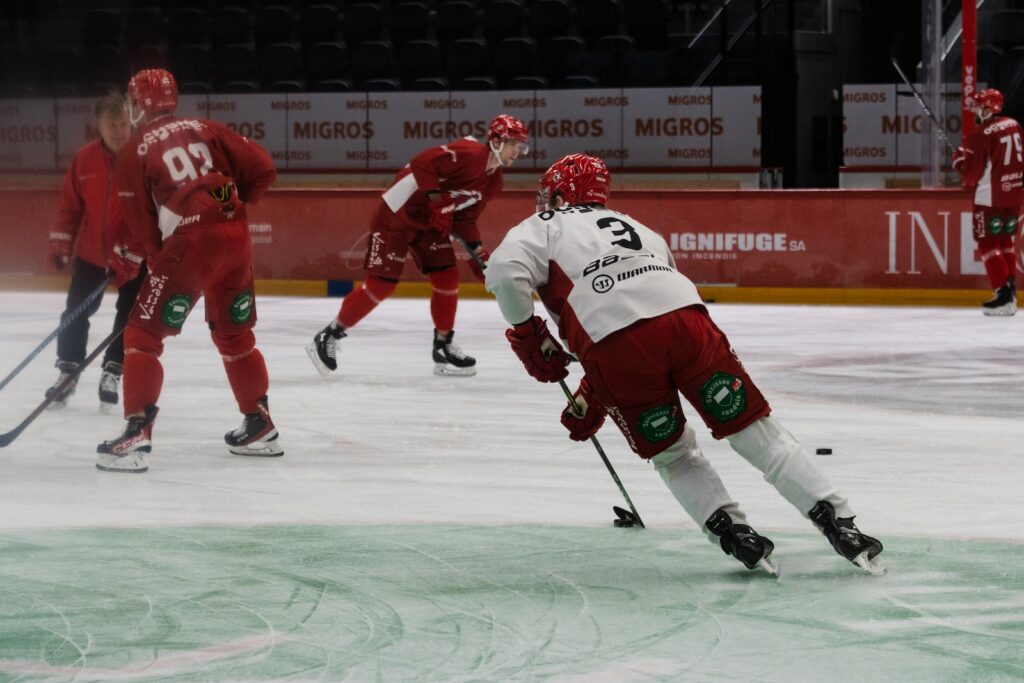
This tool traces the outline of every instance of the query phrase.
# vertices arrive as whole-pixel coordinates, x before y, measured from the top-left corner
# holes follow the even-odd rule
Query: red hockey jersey
[[[72,240],[76,240],[75,253],[77,257],[97,267],[104,268],[113,255],[113,246],[124,239],[125,227],[123,223],[114,175],[115,156],[97,139],[85,145],[77,151],[65,176],[61,194],[56,232],[69,234]]]
[[[226,215],[221,204],[212,199],[210,192],[230,184],[234,185],[241,202],[254,202],[260,199],[277,177],[270,155],[264,149],[221,124],[210,120],[184,119],[164,116],[140,126],[119,154],[117,161],[117,178],[124,216],[131,235],[131,246],[151,256],[158,252],[163,241],[182,227],[245,219],[244,206]]]
[[[971,188],[975,190],[974,205],[1018,209],[1024,201],[1024,143],[1020,124],[1013,119],[1001,116],[994,116],[976,130],[965,142],[966,158],[960,171],[964,187]]]
[[[487,144],[481,143],[469,136],[446,144],[429,148],[418,154],[400,170],[383,196],[383,200],[393,214],[397,225],[427,230],[430,217],[429,201],[426,196],[429,191],[454,191],[465,198],[453,215],[453,231],[468,242],[480,242],[477,220],[487,202],[501,191],[503,184],[503,174],[500,167],[488,173],[486,169],[491,152]]]

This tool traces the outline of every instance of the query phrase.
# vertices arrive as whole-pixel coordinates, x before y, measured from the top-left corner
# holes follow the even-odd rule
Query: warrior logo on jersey
[[[229,312],[231,319],[234,323],[239,324],[246,322],[252,316],[252,296],[250,292],[246,291],[235,297],[230,306]]]
[[[162,319],[165,324],[172,328],[180,328],[184,323],[192,306],[192,301],[190,297],[181,294],[177,294],[170,297],[164,305],[162,312]]]
[[[664,405],[646,411],[638,417],[638,427],[641,434],[650,442],[656,442],[664,440],[675,434],[679,427],[678,414],[678,405]]]
[[[600,293],[606,293],[614,286],[614,282],[613,278],[605,274],[601,274],[592,280],[592,287],[595,292]]]
[[[701,387],[701,399],[705,410],[718,420],[723,422],[733,419],[744,411],[747,406],[746,392],[742,379],[734,375],[721,371],[716,373]]]

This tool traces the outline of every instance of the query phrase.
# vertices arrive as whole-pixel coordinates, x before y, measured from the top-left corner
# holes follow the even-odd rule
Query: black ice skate
[[[53,401],[48,406],[49,409],[60,409],[66,407],[68,399],[75,393],[78,377],[76,377],[65,384],[65,381],[75,373],[79,366],[79,363],[68,361],[58,360],[55,365],[61,373],[53,385],[46,390],[45,395],[47,399],[53,397]]]
[[[158,412],[157,406],[147,406],[143,416],[133,416],[128,418],[127,423],[121,435],[114,439],[103,442],[96,447],[98,455],[96,469],[112,472],[141,473],[147,471],[148,467],[144,460],[144,454],[151,453],[151,436],[153,423]]]
[[[982,304],[983,312],[986,316],[1013,316],[1017,311],[1017,300],[1015,286],[1013,278],[1009,278],[1006,284],[994,291],[994,297],[990,300]]]
[[[837,518],[833,505],[826,501],[819,501],[808,514],[811,520],[827,538],[836,552],[871,575],[883,575],[887,571],[875,558],[883,549],[881,542],[874,538],[863,534],[855,525],[852,518]]]
[[[225,440],[232,454],[251,456],[274,457],[282,456],[284,452],[278,439],[278,432],[269,414],[267,397],[265,396],[258,400],[257,412],[245,414],[242,424],[239,428],[225,434]]]
[[[735,523],[725,510],[719,508],[705,523],[706,528],[719,538],[721,547],[726,554],[734,556],[748,569],[761,568],[773,576],[779,576],[779,566],[771,556],[775,546],[771,540],[760,535],[748,525]]]
[[[337,368],[338,342],[347,335],[343,329],[333,322],[315,335],[312,342],[306,346],[306,351],[317,370],[322,376],[326,377]]]
[[[476,359],[465,354],[460,347],[452,342],[454,331],[450,331],[443,336],[435,329],[432,355],[434,362],[434,374],[445,376],[472,376],[476,374]]]
[[[100,400],[100,410],[103,414],[107,414],[118,404],[119,398],[118,390],[120,381],[123,373],[123,368],[122,364],[114,361],[108,361],[104,363],[103,370],[100,379],[98,392]]]

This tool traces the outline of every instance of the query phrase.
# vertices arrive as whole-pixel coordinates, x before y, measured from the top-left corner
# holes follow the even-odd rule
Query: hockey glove
[[[549,332],[545,321],[536,315],[532,318],[506,331],[506,336],[516,354],[523,363],[528,373],[537,380],[543,382],[555,382],[565,378],[568,374],[567,366],[570,360],[568,355]]]
[[[470,260],[469,265],[470,269],[476,278],[481,282],[485,282],[485,270],[490,257],[489,251],[482,247],[481,243],[477,242],[467,243],[466,247],[470,254]]]
[[[584,377],[573,396],[575,404],[575,411],[572,403],[568,404],[561,414],[561,423],[569,432],[570,439],[577,441],[584,441],[592,438],[605,422],[606,410],[594,398],[592,388]]]
[[[114,258],[109,261],[109,266],[115,277],[115,286],[119,288],[138,277],[144,258],[141,256],[131,251],[124,245],[118,245],[113,248],[114,254]]]
[[[71,261],[73,236],[69,233],[65,232],[53,232],[49,234],[48,256],[48,260],[57,270],[61,270]]]
[[[956,149],[952,156],[952,169],[958,172],[962,171],[965,162],[969,153],[967,149],[961,146]]]
[[[474,190],[455,190],[445,191],[435,190],[427,193],[430,213],[428,226],[440,232],[447,237],[452,231],[454,213],[473,205],[480,201],[482,197],[481,192]]]

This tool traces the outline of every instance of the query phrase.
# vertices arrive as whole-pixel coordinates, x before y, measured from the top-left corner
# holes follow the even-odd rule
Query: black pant
[[[87,338],[90,325],[89,319],[100,307],[103,295],[99,294],[79,316],[58,335],[57,346],[57,356],[60,361],[81,363],[86,355]],[[66,307],[61,316],[62,321],[108,278],[106,270],[77,258],[73,261],[71,280],[66,302]],[[118,292],[114,330],[127,320],[146,274],[146,270],[144,266],[138,277],[122,286]],[[108,361],[123,362],[124,352],[123,335],[119,335],[107,348],[104,357],[104,364]]]

